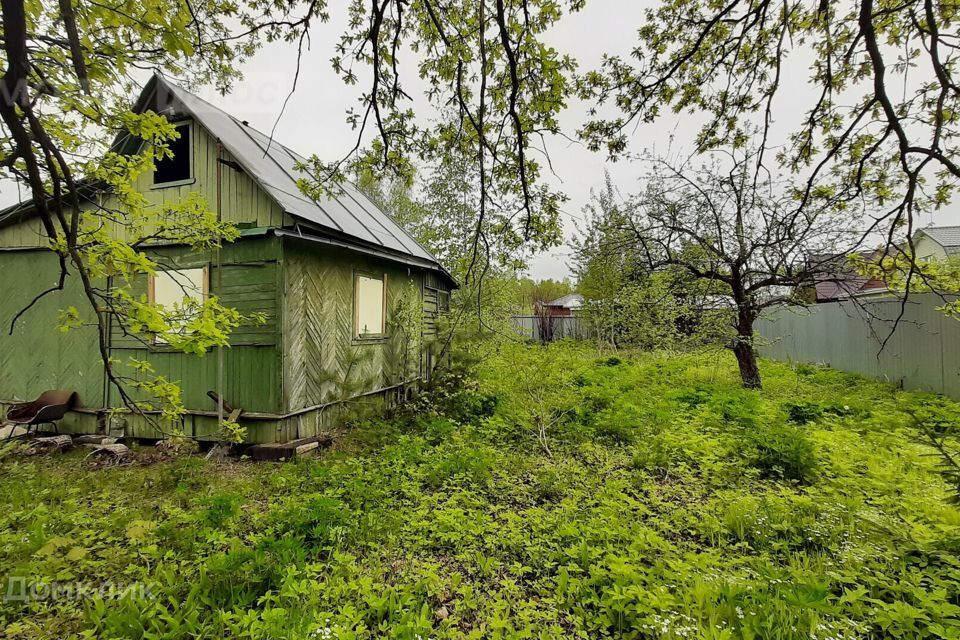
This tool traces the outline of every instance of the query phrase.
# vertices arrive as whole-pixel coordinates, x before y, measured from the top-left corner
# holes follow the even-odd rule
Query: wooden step
[[[319,449],[329,446],[332,442],[332,437],[328,435],[323,435],[299,439],[283,443],[273,443],[253,445],[245,450],[244,454],[252,459],[262,461],[273,461],[290,460],[314,455]]]

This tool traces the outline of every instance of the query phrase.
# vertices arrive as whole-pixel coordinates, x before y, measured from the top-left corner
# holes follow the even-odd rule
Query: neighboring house
[[[554,316],[572,316],[583,307],[584,297],[580,294],[576,293],[572,293],[542,304],[543,308],[547,315]]]
[[[916,258],[921,261],[944,259],[954,256],[960,255],[960,226],[945,226],[943,227],[929,227],[918,230],[913,237],[913,243]]]
[[[856,270],[850,261],[851,254],[834,255],[818,255],[810,257],[809,262],[818,266],[813,278],[813,301],[817,303],[834,302],[860,296],[881,294],[887,292],[887,286],[884,280],[863,275]],[[880,260],[884,252],[879,249],[854,252],[867,260]]]
[[[232,333],[230,347],[204,357],[180,353],[162,344],[139,341],[114,329],[107,339],[111,357],[118,363],[145,359],[157,373],[181,384],[187,416],[182,426],[187,435],[208,439],[218,430],[216,405],[206,394],[221,387],[225,401],[245,411],[241,419],[251,442],[279,442],[316,434],[333,412],[328,404],[347,395],[387,400],[415,378],[428,375],[433,355],[429,346],[399,372],[395,359],[407,343],[391,329],[391,313],[398,298],[412,290],[422,297],[425,344],[434,333],[435,317],[449,307],[449,296],[456,283],[431,254],[352,185],[343,185],[337,196],[315,202],[300,192],[295,166],[303,157],[158,75],[150,80],[133,108],[138,112],[153,110],[175,122],[182,137],[171,144],[175,157],[158,162],[155,173],[141,177],[136,187],[153,203],[175,202],[198,191],[218,214],[241,229],[241,238],[217,251],[191,252],[186,246],[151,246],[146,250],[165,270],[135,285],[138,291],[163,304],[182,300],[185,289],[197,297],[216,294],[224,306],[266,314],[266,324],[241,326]],[[106,382],[93,326],[58,332],[58,311],[73,306],[83,311],[90,309],[73,275],[64,291],[43,298],[17,323],[13,336],[7,336],[12,316],[58,279],[58,264],[29,202],[0,212],[0,267],[4,280],[0,311],[0,404],[34,398],[47,389],[75,389],[81,404],[62,425],[67,432],[93,432],[107,428],[138,437],[160,437],[141,416],[110,417],[110,409],[122,406],[115,389]],[[82,194],[85,208],[112,201],[93,185]],[[123,134],[114,143],[114,150],[130,153],[139,150],[141,142]]]

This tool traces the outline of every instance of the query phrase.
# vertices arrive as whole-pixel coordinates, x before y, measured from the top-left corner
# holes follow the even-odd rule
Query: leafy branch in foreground
[[[342,37],[332,64],[345,83],[366,85],[357,110],[348,114],[348,122],[358,132],[353,149],[338,161],[328,162],[314,155],[305,166],[315,178],[300,185],[311,195],[321,195],[349,173],[389,174],[409,185],[414,177],[414,158],[437,165],[465,161],[470,167],[475,207],[470,226],[471,251],[465,280],[481,277],[498,257],[491,244],[513,252],[546,248],[560,242],[559,208],[565,197],[543,184],[542,177],[549,164],[547,138],[560,132],[558,117],[572,91],[573,60],[543,43],[543,35],[563,16],[563,5],[576,12],[584,0],[562,3],[555,0],[483,0],[452,7],[433,0],[384,0],[377,2],[355,0],[350,5],[351,25]],[[441,117],[434,124],[413,110],[413,86]],[[414,76],[399,58],[408,51],[419,53]],[[360,148],[369,129],[376,133],[369,147]],[[359,66],[370,70],[365,80],[355,68]]]
[[[154,273],[160,266],[143,251],[151,243],[174,243],[205,251],[237,238],[236,228],[220,220],[201,197],[193,194],[174,204],[154,205],[136,189],[137,178],[154,170],[156,161],[172,156],[169,143],[179,135],[167,118],[153,112],[131,113],[128,99],[142,79],[142,70],[160,68],[194,81],[213,82],[224,91],[237,76],[236,62],[252,51],[253,42],[232,42],[229,24],[251,8],[217,0],[169,3],[163,2],[77,3],[67,0],[54,4],[25,0],[2,0],[2,41],[5,66],[0,95],[0,177],[15,179],[28,187],[32,209],[59,264],[59,276],[55,285],[43,290],[3,328],[11,332],[41,298],[64,289],[69,279],[77,279],[99,335],[99,353],[108,379],[128,408],[138,409],[140,404],[126,387],[129,377],[117,371],[108,344],[112,327],[146,342],[157,337],[180,349],[198,354],[228,342],[228,332],[240,318],[212,298],[190,308],[165,309],[131,293],[133,283]],[[118,132],[140,142],[139,148],[127,154],[108,148],[105,141]],[[72,327],[87,315],[74,308],[63,311],[61,326]],[[156,379],[155,389],[177,409],[165,380]]]

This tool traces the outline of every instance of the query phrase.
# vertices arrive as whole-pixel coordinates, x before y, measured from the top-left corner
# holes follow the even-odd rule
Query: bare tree
[[[581,132],[591,149],[607,149],[614,157],[625,154],[632,125],[654,121],[668,113],[685,111],[706,118],[697,135],[698,150],[716,149],[741,142],[753,126],[761,127],[757,166],[779,166],[791,174],[803,204],[825,188],[852,202],[868,199],[889,245],[905,229],[909,244],[917,214],[947,205],[960,183],[960,167],[955,154],[959,133],[960,85],[956,76],[960,36],[957,26],[958,8],[956,1],[916,0],[881,2],[874,0],[725,0],[721,2],[679,1],[658,3],[646,13],[629,57],[606,56],[601,68],[582,77],[584,95],[595,102],[615,104],[614,115],[606,117],[597,110]],[[790,131],[789,142],[774,152],[770,137],[774,122]],[[792,124],[782,105],[804,108],[804,116]],[[795,62],[808,66],[808,74],[796,74]]]
[[[630,204],[626,238],[650,270],[681,267],[696,279],[720,283],[733,311],[734,336],[729,346],[736,357],[744,387],[761,388],[761,378],[754,346],[754,323],[764,308],[782,304],[802,304],[797,288],[813,285],[814,278],[830,271],[838,257],[862,244],[864,234],[857,232],[857,210],[826,195],[817,196],[815,204],[799,202],[796,195],[771,176],[757,178],[757,152],[742,152],[727,155],[713,154],[704,166],[677,165],[663,159],[654,159],[646,190]]]

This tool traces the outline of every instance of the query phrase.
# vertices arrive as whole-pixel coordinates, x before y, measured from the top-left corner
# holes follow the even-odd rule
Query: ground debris
[[[106,444],[96,448],[86,457],[93,462],[94,466],[100,467],[121,466],[130,464],[132,460],[131,450],[125,445],[121,444]]]
[[[38,437],[24,442],[24,448],[30,453],[41,453],[60,452],[68,450],[73,447],[73,439],[68,435],[57,435],[53,436]]]

